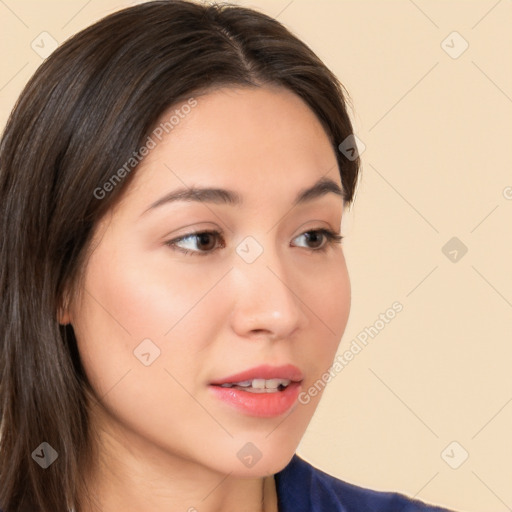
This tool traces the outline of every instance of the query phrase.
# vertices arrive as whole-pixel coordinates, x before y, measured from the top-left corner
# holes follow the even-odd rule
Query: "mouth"
[[[269,379],[257,378],[255,379],[232,383],[224,383],[220,385],[220,387],[238,389],[253,393],[274,393],[282,391],[288,387],[292,381],[288,379],[282,379],[278,378],[274,379]]]
[[[296,402],[301,389],[301,383],[304,377],[302,373],[297,367],[292,365],[274,366],[262,365],[238,374],[223,378],[210,383],[209,387],[213,394],[227,405],[250,416],[265,417],[273,417],[281,415],[288,411]]]

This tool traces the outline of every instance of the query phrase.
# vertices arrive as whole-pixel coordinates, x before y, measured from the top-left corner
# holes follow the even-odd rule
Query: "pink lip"
[[[275,417],[283,414],[289,410],[296,402],[302,386],[303,374],[298,368],[292,365],[274,366],[262,365],[243,372],[220,379],[210,383],[209,388],[214,395],[225,403],[250,416],[263,417]],[[238,382],[255,379],[260,378],[266,379],[281,378],[293,381],[284,390],[271,393],[253,393],[241,389],[220,387],[220,384]]]
[[[231,383],[260,378],[267,379],[280,378],[298,382],[303,380],[303,375],[299,368],[290,364],[279,366],[261,365],[237,374],[231,375],[214,381],[209,384],[214,385],[219,385],[225,383]]]

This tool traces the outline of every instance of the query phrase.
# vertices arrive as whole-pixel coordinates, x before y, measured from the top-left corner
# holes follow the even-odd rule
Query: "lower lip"
[[[254,393],[237,389],[210,385],[209,387],[218,398],[239,410],[249,415],[259,417],[275,417],[283,414],[289,410],[297,400],[301,387],[299,382],[290,383],[283,391],[268,393]]]

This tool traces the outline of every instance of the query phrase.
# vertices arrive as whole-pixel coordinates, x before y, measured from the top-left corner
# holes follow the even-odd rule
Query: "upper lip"
[[[303,374],[299,368],[291,364],[279,365],[281,366],[262,365],[246,370],[242,372],[224,377],[211,382],[210,385],[216,385],[239,382],[256,379],[274,379],[279,378],[288,380],[298,382],[303,380]]]

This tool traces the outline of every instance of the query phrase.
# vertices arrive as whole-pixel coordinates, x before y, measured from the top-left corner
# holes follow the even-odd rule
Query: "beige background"
[[[346,85],[354,102],[353,118],[357,135],[364,144],[362,178],[347,227],[345,245],[353,291],[352,312],[339,354],[397,300],[404,308],[330,383],[298,451],[305,459],[340,478],[374,489],[395,490],[462,511],[512,511],[512,379],[511,375],[512,275],[512,158],[510,150],[512,131],[512,1],[341,1],[261,0],[235,2],[259,9],[275,17],[308,43]],[[131,2],[108,0],[48,1],[0,0],[1,73],[0,78],[0,123],[2,128],[19,92],[42,60],[30,44],[49,47],[50,36],[60,43],[84,27]],[[465,255],[450,246],[443,254],[442,247],[454,236],[469,249]],[[462,459],[465,449],[470,457],[457,469],[450,468]],[[444,451],[453,440],[459,444]]]

